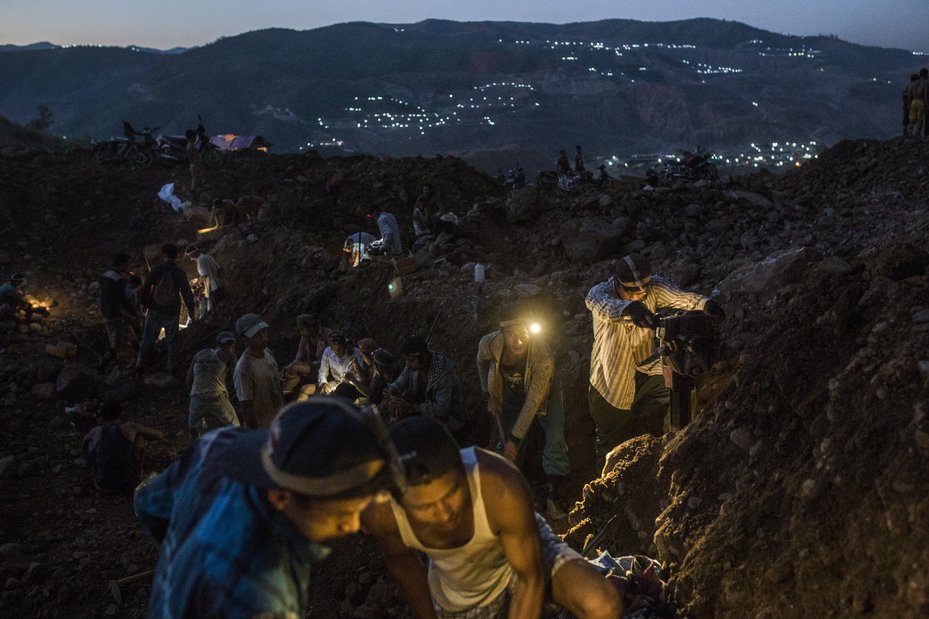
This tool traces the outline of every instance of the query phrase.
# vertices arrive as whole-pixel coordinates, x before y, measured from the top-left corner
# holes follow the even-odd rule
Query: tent
[[[252,136],[232,134],[222,134],[213,136],[210,140],[211,143],[221,150],[226,151],[254,149],[263,152],[268,152],[272,144],[264,139],[263,136]]]

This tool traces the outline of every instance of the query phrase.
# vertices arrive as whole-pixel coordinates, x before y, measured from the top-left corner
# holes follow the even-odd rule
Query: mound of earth
[[[89,483],[64,408],[89,394],[122,400],[125,417],[166,431],[168,440],[150,446],[145,468],[159,471],[186,447],[186,395],[178,379],[158,374],[139,392],[120,371],[101,377],[93,371],[106,340],[96,305],[96,280],[112,252],[129,250],[136,271],[145,271],[144,246],[171,241],[202,246],[223,265],[228,298],[214,314],[182,331],[185,360],[244,312],[260,312],[272,325],[270,348],[285,363],[296,350],[295,315],[310,312],[354,337],[371,337],[395,351],[409,333],[431,333],[432,347],[450,355],[460,370],[479,439],[489,433],[473,361],[477,342],[515,302],[542,320],[565,385],[574,508],[566,538],[577,547],[657,556],[667,568],[676,601],[688,616],[915,616],[929,612],[927,532],[929,432],[926,392],[929,315],[926,235],[929,144],[901,139],[884,142],[842,142],[809,165],[781,177],[763,173],[711,183],[648,186],[643,179],[621,178],[586,194],[539,192],[532,188],[510,192],[453,157],[390,159],[247,154],[229,156],[221,169],[209,173],[206,193],[180,197],[208,205],[215,198],[260,193],[272,199],[270,222],[197,233],[209,223],[176,214],[156,197],[163,183],[188,184],[184,168],[98,167],[86,153],[0,157],[0,268],[27,272],[27,293],[52,308],[50,317],[1,333],[0,490],[6,499],[0,510],[0,607],[6,615],[143,617],[148,593],[145,577],[113,588],[107,583],[153,568],[158,552],[135,527],[129,496],[98,496]],[[594,470],[593,427],[585,407],[592,328],[583,300],[589,287],[608,276],[612,257],[640,250],[661,273],[698,292],[716,294],[727,311],[720,362],[698,385],[699,408],[687,429],[661,437],[641,437],[623,445],[604,474]],[[339,268],[345,236],[372,225],[366,214],[382,208],[395,213],[410,245],[412,204],[423,183],[433,184],[444,206],[460,216],[464,237],[439,240],[404,274],[383,259],[353,270]],[[345,540],[314,580],[313,613],[320,616],[402,616],[407,612],[372,545],[361,537]],[[486,282],[474,283],[474,264],[486,265]]]

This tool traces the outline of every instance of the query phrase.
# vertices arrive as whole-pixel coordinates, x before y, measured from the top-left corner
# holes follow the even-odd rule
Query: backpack
[[[122,297],[123,292],[127,283],[125,279],[114,280],[105,276],[100,278],[100,312],[103,317],[109,319],[119,317],[121,308],[123,304]]]
[[[174,274],[170,268],[166,265],[160,272],[160,276],[153,290],[152,299],[158,305],[169,308],[176,304],[178,297],[178,289],[175,283]]]

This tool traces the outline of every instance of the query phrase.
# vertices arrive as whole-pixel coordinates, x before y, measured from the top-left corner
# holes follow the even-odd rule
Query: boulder
[[[530,284],[517,284],[513,289],[518,298],[525,299],[534,297],[540,294],[543,289],[539,286],[534,284]]]
[[[31,393],[34,398],[41,401],[55,401],[57,397],[56,383],[52,382],[48,382],[46,383],[40,383],[33,386],[31,390]]]
[[[758,262],[751,262],[733,271],[718,284],[719,292],[727,299],[742,295],[760,294],[766,291],[774,291],[788,284],[798,282],[809,264],[819,259],[817,252],[809,248],[787,250],[773,254]]]
[[[622,226],[594,217],[586,217],[565,222],[560,231],[562,236],[562,243],[568,257],[572,262],[587,263],[596,262],[616,253],[622,247],[622,238],[627,231]]]
[[[60,371],[56,381],[56,388],[58,397],[71,401],[75,401],[95,396],[100,377],[95,370],[79,364],[70,364]]]
[[[538,217],[540,210],[540,204],[538,192],[535,188],[523,188],[511,191],[508,195],[505,206],[506,218],[509,223],[527,223],[533,221]]]
[[[724,192],[725,197],[732,200],[743,200],[756,207],[763,208],[770,208],[774,206],[770,199],[758,193],[749,191],[740,191],[732,190]]]
[[[61,359],[67,359],[75,357],[77,352],[77,346],[70,342],[60,341],[54,344],[47,344],[44,351],[49,355]]]

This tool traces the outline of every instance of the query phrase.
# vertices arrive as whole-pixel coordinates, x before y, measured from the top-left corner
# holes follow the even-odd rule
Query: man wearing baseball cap
[[[283,404],[283,394],[280,370],[271,350],[267,348],[270,326],[256,313],[243,314],[236,322],[235,327],[239,336],[245,340],[245,350],[240,357],[233,372],[234,385],[239,403],[240,418],[245,426],[252,428],[260,427],[267,428]]]
[[[195,617],[238,618],[307,616],[311,566],[331,553],[323,542],[356,532],[360,527],[359,513],[387,485],[391,472],[369,419],[354,406],[338,398],[316,397],[285,407],[267,430],[249,430],[239,427],[221,428],[200,438],[159,476],[135,489],[134,509],[143,530],[160,544],[160,555],[153,583],[148,616],[155,618]]]
[[[615,261],[613,277],[590,288],[585,302],[593,317],[594,342],[591,356],[588,401],[590,413],[597,427],[597,459],[601,466],[609,450],[629,439],[649,432],[660,434],[671,394],[664,383],[660,358],[653,353],[655,330],[660,324],[655,313],[661,308],[674,308],[686,310],[701,310],[720,319],[725,317],[725,311],[716,301],[695,293],[683,291],[664,278],[653,275],[650,263],[639,254],[631,254]],[[649,403],[655,403],[663,413],[648,415]]]

